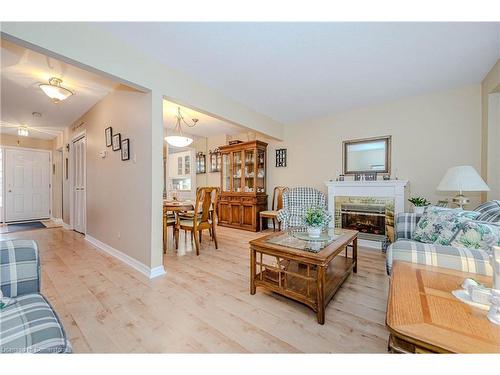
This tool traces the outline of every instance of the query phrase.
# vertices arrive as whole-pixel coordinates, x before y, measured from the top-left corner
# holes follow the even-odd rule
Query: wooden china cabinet
[[[218,208],[219,225],[243,229],[251,231],[259,231],[259,212],[267,209],[266,178],[266,153],[267,143],[260,141],[252,141],[219,147],[222,157],[221,180],[221,195]]]

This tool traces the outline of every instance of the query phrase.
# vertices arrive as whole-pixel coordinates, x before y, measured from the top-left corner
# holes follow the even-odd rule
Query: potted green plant
[[[306,210],[304,218],[304,222],[307,229],[308,235],[313,238],[317,238],[320,237],[322,229],[328,224],[329,217],[322,207],[311,207]]]
[[[430,203],[426,198],[420,197],[413,197],[407,200],[414,205],[414,213],[421,214],[423,213],[426,206],[430,205]]]

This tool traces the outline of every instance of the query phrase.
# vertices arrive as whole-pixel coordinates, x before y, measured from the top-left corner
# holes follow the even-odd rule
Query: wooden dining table
[[[175,213],[178,212],[194,210],[194,202],[188,200],[184,201],[170,200],[164,199],[163,202],[164,211],[171,211]],[[177,251],[177,255],[181,256],[185,254],[185,250],[180,250],[182,251]]]
[[[167,200],[163,200],[163,205],[165,210],[174,212],[185,211],[194,210],[194,202],[190,201],[181,201]]]

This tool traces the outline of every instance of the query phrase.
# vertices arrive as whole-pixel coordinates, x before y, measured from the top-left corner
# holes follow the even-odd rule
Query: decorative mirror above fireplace
[[[382,136],[384,137],[379,137],[345,141],[343,143],[343,174],[348,175],[363,173],[373,173],[390,174],[391,137],[392,136]]]

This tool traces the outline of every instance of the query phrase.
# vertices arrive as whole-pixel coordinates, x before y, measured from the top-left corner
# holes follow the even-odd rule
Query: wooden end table
[[[325,324],[325,308],[347,277],[353,272],[357,273],[357,231],[349,230],[331,229],[329,233],[331,238],[323,242],[313,242],[300,239],[294,236],[291,231],[275,233],[250,241],[250,294],[255,295],[257,286],[282,295],[307,305],[317,313],[318,324]],[[348,247],[352,249],[352,256],[348,258]]]
[[[470,306],[458,300],[450,293],[454,290],[459,289],[465,278],[472,278],[491,287],[492,278],[443,268],[400,262],[395,262],[392,270],[386,323],[390,331],[389,350],[396,353],[500,353],[500,326],[492,324],[486,317],[487,311]]]

